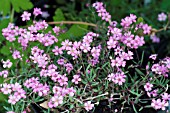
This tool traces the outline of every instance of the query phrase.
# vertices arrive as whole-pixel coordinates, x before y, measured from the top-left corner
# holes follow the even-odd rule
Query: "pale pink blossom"
[[[92,101],[88,101],[84,103],[84,108],[88,111],[93,109],[94,106],[95,105],[90,102]]]
[[[28,11],[23,11],[25,12],[20,16],[22,17],[22,21],[25,21],[30,20],[31,13],[26,12]]]
[[[148,82],[148,84],[147,82],[144,86],[145,91],[151,91],[153,86],[153,85]]]

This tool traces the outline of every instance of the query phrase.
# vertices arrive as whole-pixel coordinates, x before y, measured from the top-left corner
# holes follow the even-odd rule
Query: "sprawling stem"
[[[58,21],[54,22],[49,22],[47,23],[52,25],[53,24],[77,24],[86,25],[90,26],[97,27],[97,25],[92,23],[83,22],[79,21]]]

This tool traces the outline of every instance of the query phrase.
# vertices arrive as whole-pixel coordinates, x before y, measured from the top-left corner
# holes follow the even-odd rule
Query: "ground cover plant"
[[[9,23],[8,27],[2,30],[2,34],[7,41],[11,46],[10,50],[13,62],[8,59],[2,59],[3,69],[0,74],[4,78],[4,82],[1,86],[1,93],[8,95],[8,102],[12,105],[4,108],[10,113],[30,112],[31,106],[34,105],[41,107],[41,112],[68,112],[72,113],[87,112],[94,112],[100,101],[107,100],[107,105],[110,109],[110,112],[125,112],[132,108],[134,112],[138,113],[144,109],[150,108],[167,111],[169,103],[168,103],[170,96],[168,93],[169,84],[168,76],[170,68],[170,58],[157,59],[157,54],[152,54],[146,57],[144,50],[139,57],[137,50],[141,50],[145,43],[145,36],[149,36],[152,35],[152,40],[156,42],[159,40],[154,34],[161,30],[154,29],[146,23],[140,18],[133,14],[120,19],[120,23],[111,20],[111,15],[107,12],[103,3],[101,2],[97,2],[92,5],[91,10],[95,11],[97,16],[101,18],[100,23],[94,24],[87,24],[97,28],[93,31],[87,31],[85,35],[80,39],[67,39],[61,40],[59,37],[64,34],[62,26],[54,26],[50,31],[46,32],[49,26],[46,21],[36,21],[37,16],[42,14],[41,8],[34,8],[33,14],[26,11],[21,15],[22,21],[30,21],[30,15],[34,15],[35,19],[31,25],[21,28],[11,23]],[[159,21],[167,20],[168,23],[163,30],[168,28],[169,22],[166,14],[162,13],[158,16]]]

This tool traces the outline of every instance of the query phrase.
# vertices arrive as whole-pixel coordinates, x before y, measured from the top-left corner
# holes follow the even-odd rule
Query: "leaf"
[[[12,7],[13,7],[16,12],[20,12],[22,10],[27,10],[33,8],[33,4],[29,1],[31,0],[11,0]]]
[[[10,11],[10,0],[0,0],[0,13],[2,11],[3,16],[6,16]]]
[[[1,54],[6,55],[6,56],[10,54],[10,51],[9,46],[3,46],[0,51]]]
[[[169,0],[162,0],[161,5],[160,3],[160,8],[163,10],[167,11],[170,10],[170,4]]]
[[[61,9],[59,7],[55,12],[55,14],[53,18],[54,21],[64,21],[65,19],[64,15]]]
[[[87,25],[72,25],[70,29],[65,33],[64,33],[59,36],[58,37],[58,44],[60,44],[63,40],[68,39],[70,39],[70,37],[76,38],[74,37],[80,37],[84,35],[85,34],[88,27]]]
[[[144,57],[144,52],[143,50],[142,55],[140,62],[140,65],[142,65]]]
[[[133,103],[132,107],[133,105],[133,111],[134,109],[135,113],[138,113]]]
[[[136,72],[140,75],[146,76],[145,75],[145,74],[139,70],[140,69],[135,68]]]
[[[2,34],[2,29],[7,27],[9,22],[9,19],[4,19],[0,21],[0,45],[4,39],[5,41],[5,39]],[[0,0],[0,1],[1,1],[2,0]],[[1,4],[1,3],[0,2],[0,4]]]
[[[11,9],[10,6],[11,8],[11,4],[13,9],[14,7],[14,11],[19,12],[22,10],[27,10],[33,8],[33,4],[29,1],[31,0],[0,0],[0,13],[2,11],[3,12],[3,16],[5,16],[10,13]]]
[[[141,95],[131,90],[129,90],[131,93],[139,97],[140,95],[141,97]]]

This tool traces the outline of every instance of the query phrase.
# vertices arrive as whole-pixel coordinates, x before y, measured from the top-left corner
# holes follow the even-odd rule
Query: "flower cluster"
[[[98,16],[102,18],[102,20],[109,21],[111,19],[111,15],[108,13],[104,7],[102,2],[97,2],[93,4],[93,6],[96,10],[98,14]]]
[[[34,93],[38,93],[39,96],[44,96],[48,95],[49,90],[50,90],[48,85],[47,84],[43,84],[39,82],[39,78],[37,78],[33,77],[28,79],[24,82],[24,86],[28,88],[29,90],[31,88],[32,89]]]
[[[26,97],[26,93],[22,88],[22,86],[18,83],[17,82],[14,84],[8,84],[4,83],[2,88],[0,90],[1,90],[3,94],[10,94],[9,97],[8,102],[14,105],[15,104],[17,104],[15,103],[19,101],[23,98],[24,100]]]
[[[152,69],[151,67],[152,72],[156,73],[154,74],[163,75],[164,77],[168,77],[169,68],[166,66],[166,64],[160,62],[160,63],[153,64]]]

